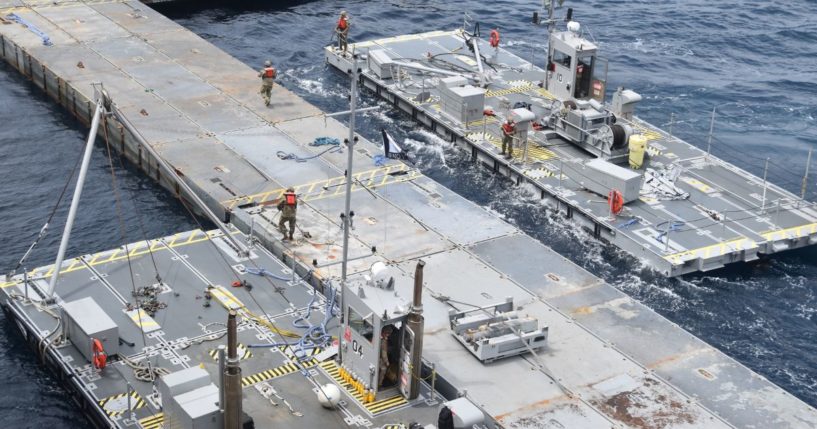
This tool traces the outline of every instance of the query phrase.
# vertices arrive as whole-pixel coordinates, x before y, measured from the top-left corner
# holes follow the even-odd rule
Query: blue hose
[[[52,44],[48,35],[33,24],[29,22],[20,16],[14,13],[12,13],[6,16],[10,20],[19,23],[27,28],[36,35],[42,39],[43,45],[47,46],[51,46]]]
[[[679,228],[685,224],[683,221],[673,221],[669,223],[669,229],[662,231],[656,236],[656,240],[662,243],[662,237],[666,235],[670,232],[674,232],[679,230]],[[657,229],[667,224],[667,220],[656,225]]]
[[[293,320],[293,326],[305,330],[301,338],[292,345],[294,356],[300,361],[308,360],[310,357],[309,351],[314,349],[327,347],[332,341],[332,337],[327,331],[327,324],[337,315],[335,310],[336,294],[335,288],[330,284],[328,284],[328,298],[326,302],[324,319],[318,324],[314,326],[309,320],[313,306],[318,298],[318,292],[314,293],[310,301],[304,314]],[[255,348],[284,347],[290,345],[285,343],[274,343],[272,344],[251,344],[246,347]],[[261,267],[260,271],[268,272]]]
[[[245,269],[247,273],[256,275],[269,277],[277,280],[286,281],[292,280],[292,277],[285,277],[276,275],[269,271],[264,268],[258,268],[246,267]]]
[[[327,153],[341,152],[340,140],[329,137],[317,137],[309,146],[330,146],[330,147],[315,155],[306,157],[300,157],[294,153],[290,153],[283,151],[277,151],[277,156],[282,160],[294,160],[297,162],[302,163],[319,157]]]

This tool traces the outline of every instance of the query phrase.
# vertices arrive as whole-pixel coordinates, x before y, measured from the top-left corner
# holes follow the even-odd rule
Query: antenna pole
[[[762,206],[761,204],[761,214],[765,213],[765,207],[767,188],[767,175],[768,169],[769,159],[767,156],[765,163],[763,181]]]
[[[78,206],[85,180],[94,144],[98,129],[103,107],[102,106],[103,101],[100,99],[97,101],[91,125],[91,129],[87,140],[80,170],[69,210],[68,216],[53,269],[53,274],[51,277],[46,295],[46,299],[52,299],[54,290],[59,276],[61,267],[70,237]]]
[[[708,138],[707,153],[706,158],[708,162],[710,155],[711,151],[711,147],[713,136],[714,125],[715,119],[715,113],[716,107],[713,107],[711,117],[710,128]]]
[[[351,220],[351,191],[352,179],[355,136],[355,116],[357,107],[358,77],[357,55],[353,53],[352,58],[351,82],[350,103],[349,136],[347,142],[347,159],[345,193],[345,209],[342,217],[343,227],[343,252],[341,268],[341,293],[340,308],[343,309],[345,304],[345,296],[347,277],[347,271],[349,240]],[[343,362],[342,347],[338,346],[338,361]],[[343,314],[340,319],[344,321],[340,325],[342,342],[343,326],[346,321]]]
[[[811,160],[813,149],[814,148],[810,148],[807,159],[805,173],[802,181],[801,190],[801,200],[804,200],[805,198],[807,187],[807,183],[808,179]]]

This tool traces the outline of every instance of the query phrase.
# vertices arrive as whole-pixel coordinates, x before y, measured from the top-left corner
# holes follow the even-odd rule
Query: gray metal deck
[[[436,77],[399,72],[401,79],[382,80],[367,67],[366,55],[372,50],[385,50],[391,58],[409,59],[423,65],[425,56],[444,55],[458,67],[476,72],[477,66],[469,54],[461,33],[457,30],[399,36],[349,45],[349,50],[360,54],[364,85],[443,137],[457,143],[471,153],[472,158],[519,183],[530,183],[540,190],[541,196],[568,217],[575,217],[596,235],[650,263],[656,270],[669,276],[715,269],[736,261],[752,261],[760,254],[770,254],[785,250],[817,244],[817,210],[814,205],[775,185],[769,185],[763,202],[763,180],[717,158],[636,118],[629,124],[648,139],[648,158],[643,168],[674,164],[684,169],[676,184],[690,194],[689,199],[662,201],[646,196],[628,204],[618,217],[611,219],[605,196],[595,194],[583,188],[575,171],[580,162],[596,157],[560,138],[547,140],[544,130],[529,133],[530,148],[529,163],[521,162],[521,150],[517,150],[515,159],[509,162],[500,155],[500,125],[506,112],[500,106],[523,102],[549,104],[554,97],[538,85],[544,80],[545,71],[501,48],[495,53],[486,40],[480,40],[480,52],[488,53],[498,70],[485,95],[485,105],[493,107],[498,116],[463,124],[442,112]],[[325,49],[326,60],[344,73],[351,68],[351,60],[331,46]],[[684,223],[669,231],[669,240],[659,239],[669,221]],[[421,91],[430,92],[431,98],[422,102],[416,100]],[[713,220],[711,212],[723,213],[724,221]]]
[[[90,115],[91,82],[102,81],[125,116],[211,207],[247,233],[251,228],[260,245],[251,260],[237,257],[217,232],[193,231],[65,261],[56,291],[61,302],[91,295],[120,326],[122,336],[136,347],[122,346],[123,353],[140,363],[146,360],[173,371],[201,364],[213,375],[216,367],[209,353],[219,342],[227,312],[216,300],[207,308],[200,297],[208,285],[226,286],[242,307],[241,343],[280,341],[259,319],[289,328],[294,313],[306,307],[313,289],[306,282],[267,281],[243,272],[241,266],[259,265],[284,276],[293,261],[297,272],[305,275],[314,260],[321,264],[340,259],[343,172],[346,153],[330,153],[308,163],[280,160],[276,151],[315,154],[324,149],[309,145],[318,137],[346,138],[347,128],[279,86],[274,91],[272,108],[266,109],[257,93],[258,80],[251,69],[138,2],[35,2],[0,2],[0,13],[18,12],[51,36],[51,47],[18,23],[0,25],[4,58],[80,118]],[[425,259],[426,363],[436,366],[439,390],[447,395],[465,393],[503,427],[672,428],[705,427],[817,427],[817,411],[503,221],[397,160],[375,167],[372,157],[382,149],[363,139],[355,150],[354,225],[350,255],[365,256],[350,263],[351,281],[359,280],[373,262],[382,261],[403,270],[398,282],[409,282],[417,258]],[[245,408],[256,420],[257,427],[382,427],[417,420],[427,424],[436,420],[427,385],[417,403],[391,402],[368,408],[347,393],[341,411],[323,411],[315,400],[314,382],[331,382],[332,361],[310,367],[313,380],[285,369],[285,350],[255,350],[241,363],[245,378],[273,369],[270,380],[250,379],[245,389]],[[518,356],[483,366],[447,332],[448,310],[498,302],[511,295],[520,308],[550,326],[549,345],[537,356]],[[69,343],[46,347],[47,361],[90,409],[99,425],[134,427],[127,409],[127,382],[136,390],[132,403],[139,428],[159,428],[161,411],[151,399],[151,384],[136,380],[121,361],[96,374]],[[0,278],[0,301],[33,345],[53,331],[56,321],[38,305],[20,278]],[[158,270],[170,290],[159,299],[169,305],[141,328],[123,312],[134,288],[153,283],[155,275],[148,248],[156,259]],[[269,205],[289,185],[303,197],[298,214],[300,227],[312,235],[289,244],[278,241],[276,210]],[[175,184],[118,123],[106,121],[111,142],[149,175],[178,194]],[[261,397],[257,385],[271,384],[302,417]],[[310,279],[318,288],[339,274],[339,265],[315,270]],[[28,274],[41,287],[52,266]],[[250,280],[254,290],[228,287],[235,278]],[[134,282],[129,275],[128,258],[134,271]]]

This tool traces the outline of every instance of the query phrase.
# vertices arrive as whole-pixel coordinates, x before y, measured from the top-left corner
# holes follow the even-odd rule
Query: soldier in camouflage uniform
[[[270,106],[271,98],[271,91],[274,84],[274,80],[277,75],[277,71],[272,66],[271,61],[267,60],[265,63],[265,67],[261,69],[258,75],[262,80],[262,86],[260,92],[265,102],[265,106]]]
[[[277,206],[278,210],[281,211],[281,216],[279,222],[279,231],[283,234],[283,240],[293,240],[293,238],[296,222],[297,196],[294,191],[294,189],[290,187],[285,192],[282,199]],[[285,225],[288,221],[289,225],[288,234]]]

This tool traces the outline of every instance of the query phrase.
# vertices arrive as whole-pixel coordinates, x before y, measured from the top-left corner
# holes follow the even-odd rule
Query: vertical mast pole
[[[761,210],[761,214],[765,213],[765,206],[767,190],[767,174],[768,170],[769,158],[766,158],[764,169],[763,184],[762,201]]]
[[[804,176],[802,180],[801,191],[801,200],[805,200],[805,198],[807,187],[807,183],[811,161],[812,153],[814,148],[810,148],[807,159],[805,172]]]
[[[708,141],[706,159],[708,162],[711,151],[711,147],[712,143],[714,126],[715,118],[715,113],[716,107],[713,107],[711,116],[710,127],[708,137]]]
[[[353,173],[353,152],[355,141],[355,120],[357,104],[358,67],[357,62],[357,56],[353,52],[352,60],[350,102],[349,136],[347,142],[347,159],[345,193],[345,207],[342,220],[343,224],[343,252],[341,268],[341,293],[340,308],[343,309],[346,302],[345,295],[347,284],[347,274],[348,254],[351,219],[351,189]],[[338,361],[343,363],[342,347],[338,347]],[[345,314],[341,314],[341,319],[343,322],[340,327],[341,331],[344,329],[345,319]],[[339,337],[343,339],[343,331]]]

